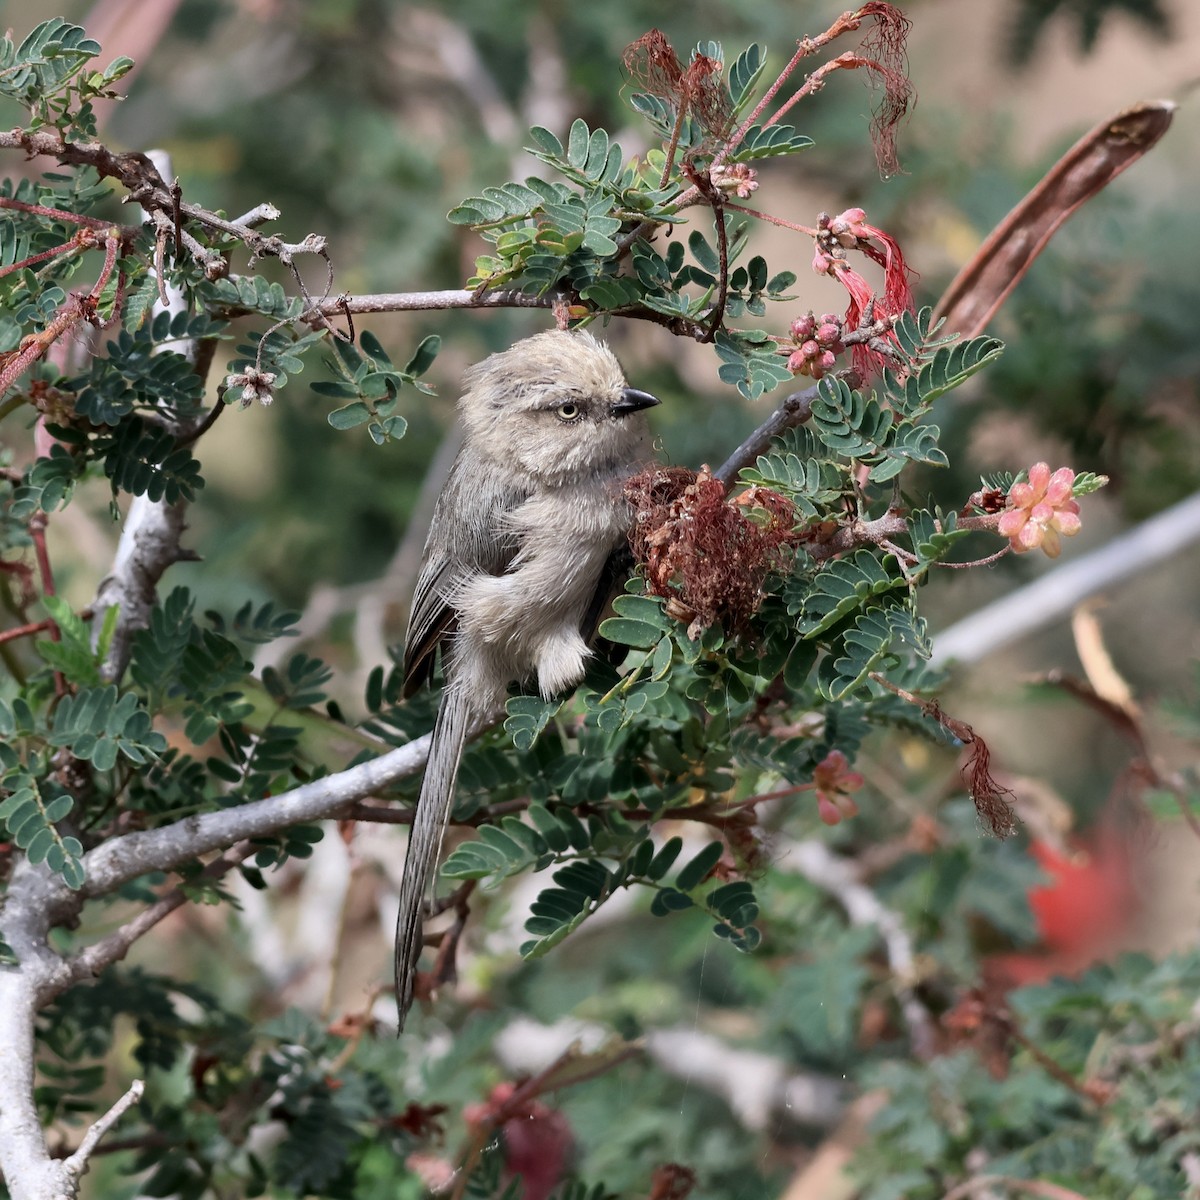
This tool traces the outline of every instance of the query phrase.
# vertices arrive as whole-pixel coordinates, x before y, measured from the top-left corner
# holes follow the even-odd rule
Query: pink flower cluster
[[[873,321],[895,317],[914,306],[909,279],[910,272],[898,242],[888,233],[867,223],[863,208],[850,208],[832,217],[827,214],[819,214],[812,266],[814,272],[834,277],[849,293],[850,299],[843,322],[845,329],[857,330],[868,317]],[[881,295],[876,294],[866,279],[851,267],[847,258],[848,249],[860,253],[884,269],[884,289]],[[853,347],[854,366],[866,377],[889,365],[889,356],[863,342]],[[894,340],[894,335],[889,332],[880,341]]]
[[[862,775],[849,769],[850,765],[846,756],[841,750],[832,750],[814,769],[813,781],[817,800],[819,818],[827,825],[837,825],[842,819],[856,816],[859,810],[849,794],[861,789],[865,782]]]
[[[1001,515],[997,529],[1000,535],[1009,539],[1012,550],[1017,553],[1024,553],[1040,548],[1050,557],[1057,558],[1061,551],[1060,536],[1072,537],[1080,530],[1079,505],[1073,498],[1075,472],[1066,466],[1051,473],[1047,463],[1037,463],[1030,469],[1028,481],[1014,484],[1008,494],[1006,511]]]
[[[831,218],[828,225],[829,234],[844,248],[856,248],[860,238],[868,238],[874,235],[880,235],[880,231],[865,223],[865,210],[860,207],[845,210]]]
[[[810,312],[792,321],[791,334],[799,345],[790,355],[787,361],[788,368],[795,374],[809,375],[815,380],[819,380],[836,366],[836,357],[844,351],[842,321],[836,314],[823,314],[819,320]]]

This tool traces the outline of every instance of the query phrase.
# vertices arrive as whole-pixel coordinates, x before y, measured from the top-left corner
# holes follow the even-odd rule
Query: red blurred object
[[[503,1082],[493,1088],[486,1102],[468,1106],[463,1113],[470,1125],[498,1124],[507,1168],[512,1175],[521,1177],[523,1184],[522,1200],[546,1200],[566,1172],[575,1148],[570,1124],[562,1113],[535,1099],[514,1106],[510,1103],[518,1088],[514,1082]]]
[[[1105,823],[1066,857],[1044,842],[1031,842],[1030,853],[1052,880],[1029,890],[1028,898],[1037,923],[1042,948],[1027,952],[993,955],[987,961],[984,974],[990,982],[1009,988],[1044,982],[1055,976],[1074,976],[1115,953],[1137,914],[1139,902],[1133,879],[1134,849],[1127,832]]]

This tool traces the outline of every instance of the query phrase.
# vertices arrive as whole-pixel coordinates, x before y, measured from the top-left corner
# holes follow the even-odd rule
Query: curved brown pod
[[[1077,142],[993,231],[952,282],[935,308],[935,317],[945,319],[944,332],[957,332],[968,338],[981,333],[1060,226],[1085,203],[1152,148],[1166,132],[1177,106],[1169,100],[1143,101],[1095,127]]]

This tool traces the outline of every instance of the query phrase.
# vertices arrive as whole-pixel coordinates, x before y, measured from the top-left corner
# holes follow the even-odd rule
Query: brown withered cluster
[[[659,29],[652,29],[627,47],[623,56],[624,65],[634,85],[668,104],[679,116],[690,115],[704,132],[704,150],[712,154],[730,133],[734,117],[729,94],[721,79],[723,64],[705,55],[695,54],[685,67],[665,35]]]
[[[703,629],[719,622],[729,632],[744,628],[764,600],[763,583],[770,572],[783,566],[793,541],[795,508],[785,496],[764,487],[750,487],[732,499],[727,496],[725,485],[705,467],[698,472],[678,467],[652,467],[626,481],[625,494],[635,510],[629,539],[636,561],[642,566],[649,591],[666,599],[666,612],[688,625],[688,636],[695,639]]]

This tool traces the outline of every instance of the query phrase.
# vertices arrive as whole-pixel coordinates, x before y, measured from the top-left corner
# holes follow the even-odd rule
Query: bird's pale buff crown
[[[459,408],[468,442],[481,457],[493,457],[548,488],[636,461],[648,448],[644,422],[625,419],[632,408],[645,407],[628,398],[646,395],[628,388],[622,367],[610,349],[587,332],[553,330],[537,334],[491,356],[466,371]]]

